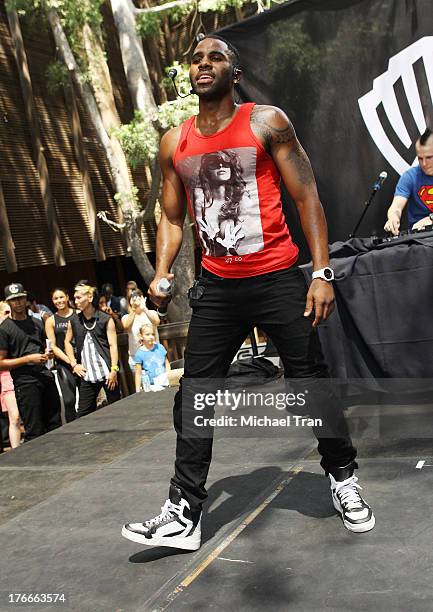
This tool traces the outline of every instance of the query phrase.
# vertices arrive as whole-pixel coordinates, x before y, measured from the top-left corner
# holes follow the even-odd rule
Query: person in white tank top
[[[156,342],[159,342],[159,339],[157,327],[160,323],[160,319],[155,310],[149,310],[146,306],[146,301],[141,291],[138,289],[131,293],[129,304],[129,313],[123,316],[121,321],[124,329],[128,334],[129,356],[129,363],[132,370],[135,370],[134,357],[140,346],[139,341],[139,332],[141,327],[146,324],[150,324],[154,327]]]

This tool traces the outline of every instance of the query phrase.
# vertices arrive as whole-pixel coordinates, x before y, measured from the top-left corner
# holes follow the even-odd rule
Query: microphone
[[[381,189],[382,186],[387,177],[388,176],[386,171],[382,171],[379,176],[373,187],[373,191],[376,192]]]
[[[171,79],[172,80],[175,91],[178,97],[183,98],[185,98],[195,93],[193,89],[191,89],[190,93],[185,95],[181,95],[178,90],[176,84],[175,80],[177,76],[178,72],[176,68],[172,68],[168,70],[168,75]]]
[[[157,290],[162,293],[169,295],[171,292],[172,284],[167,278],[163,278],[158,282],[157,286]],[[164,306],[165,310],[157,309],[157,313],[161,318],[165,318],[167,315],[167,306]]]
[[[379,176],[375,183],[374,183],[372,191],[368,199],[365,203],[364,209],[353,231],[349,236],[350,239],[355,237],[357,231],[368,209],[377,193],[381,188],[388,175],[386,171],[382,171]]]

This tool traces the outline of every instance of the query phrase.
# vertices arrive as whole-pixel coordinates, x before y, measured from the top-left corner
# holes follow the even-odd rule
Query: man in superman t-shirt
[[[419,165],[411,168],[403,174],[397,184],[393,201],[387,213],[387,221],[383,229],[398,236],[402,212],[408,202],[408,224],[410,229],[419,230],[433,224],[433,133],[428,127],[416,143],[416,149]]]

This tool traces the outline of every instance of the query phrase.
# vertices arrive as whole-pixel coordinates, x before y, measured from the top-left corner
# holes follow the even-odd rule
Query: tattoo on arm
[[[306,154],[301,145],[298,143],[294,148],[290,149],[285,159],[287,161],[294,167],[297,173],[300,182],[305,185],[309,185],[315,182],[313,173],[310,162]]]
[[[274,144],[279,144],[292,143],[296,141],[296,137],[295,132],[291,123],[287,126],[283,128],[277,128],[269,124],[270,109],[266,107],[262,108],[258,107],[254,107],[251,117],[251,124],[254,132],[259,135],[263,142],[267,152],[270,153]]]
[[[288,143],[293,142],[295,138],[294,131],[292,125],[282,129],[273,128],[274,138],[274,143],[280,144],[281,143]]]
[[[271,156],[275,145],[286,144],[289,148],[285,160],[291,164],[296,171],[299,181],[305,185],[310,185],[315,182],[313,172],[308,157],[297,139],[295,131],[291,122],[285,127],[281,128],[277,128],[269,124],[271,110],[267,107],[259,107],[255,106],[251,115],[251,126],[256,135],[260,137],[264,144],[266,150]]]

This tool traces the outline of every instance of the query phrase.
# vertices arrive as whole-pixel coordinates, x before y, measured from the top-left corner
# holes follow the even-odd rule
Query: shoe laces
[[[145,521],[144,524],[148,527],[159,525],[167,519],[171,519],[174,515],[180,508],[174,504],[168,499],[165,503],[161,508],[161,514],[151,519]]]
[[[341,482],[336,482],[335,489],[335,494],[339,497],[341,504],[348,508],[353,509],[361,509],[363,506],[363,502],[362,498],[357,490],[362,490],[362,487],[357,483],[358,479],[356,476],[351,476],[351,477]]]

